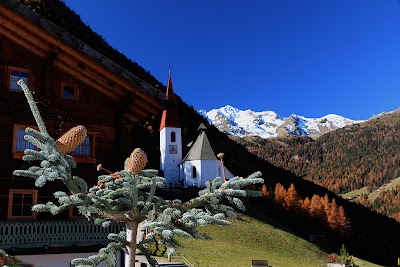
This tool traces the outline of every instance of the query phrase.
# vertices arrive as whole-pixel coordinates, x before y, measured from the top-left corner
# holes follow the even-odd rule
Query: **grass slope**
[[[199,229],[213,238],[210,240],[179,239],[185,245],[185,250],[199,262],[200,266],[215,267],[247,267],[251,265],[251,260],[256,259],[267,259],[270,266],[277,267],[326,267],[327,263],[327,253],[322,250],[314,244],[310,243],[299,237],[286,231],[243,214],[239,214],[238,220],[231,220],[232,226],[223,226],[209,225]],[[379,267],[381,266],[354,257],[354,263],[360,267]]]
[[[383,191],[389,191],[400,185],[400,177],[398,177],[390,182],[390,183],[382,185],[379,189],[379,190],[380,191],[376,190],[372,192],[368,195],[368,199],[372,204],[374,200],[379,197],[380,193]]]
[[[206,240],[202,241],[190,239],[185,239],[181,240],[185,247],[186,251],[192,255],[200,264],[200,266],[216,267],[229,266],[233,267],[246,266],[251,266],[251,259],[267,259],[270,265],[277,267],[287,267],[326,266],[327,253],[316,246],[296,236],[281,229],[244,215],[240,214],[238,220],[232,220],[232,226],[228,227],[224,227],[211,225],[204,227],[202,232],[212,237],[212,240]]]
[[[369,194],[370,192],[368,188],[369,187],[363,187],[361,188],[356,190],[350,191],[346,193],[342,194],[338,194],[343,198],[345,199],[349,198],[356,197],[363,194]]]
[[[400,186],[400,177],[399,177],[395,179],[394,179],[389,183],[381,186],[376,190],[372,190],[374,191],[370,192],[367,187],[365,187],[355,190],[339,195],[346,199],[350,197],[355,197],[359,196],[363,194],[367,194],[368,195],[368,199],[372,204],[377,197],[384,191],[388,191],[393,189],[398,186]]]

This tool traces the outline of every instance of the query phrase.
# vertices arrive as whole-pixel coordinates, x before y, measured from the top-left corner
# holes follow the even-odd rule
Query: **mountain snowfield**
[[[253,136],[259,136],[263,138],[270,138],[294,136],[308,136],[315,138],[327,132],[353,124],[364,122],[364,120],[353,120],[334,114],[330,114],[320,118],[308,118],[298,115],[293,114],[285,118],[272,111],[265,111],[257,112],[250,110],[241,110],[228,105],[217,109],[213,109],[209,111],[201,110],[199,112],[221,131],[231,135],[242,137]]]

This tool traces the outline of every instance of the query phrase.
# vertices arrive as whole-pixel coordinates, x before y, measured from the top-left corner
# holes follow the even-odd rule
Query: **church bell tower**
[[[172,84],[171,71],[169,74],[168,83],[166,93],[166,107],[162,114],[160,126],[160,168],[164,173],[166,181],[165,187],[175,187],[180,184],[179,169],[179,165],[182,160],[182,148],[181,125],[176,104],[176,100],[173,91]]]

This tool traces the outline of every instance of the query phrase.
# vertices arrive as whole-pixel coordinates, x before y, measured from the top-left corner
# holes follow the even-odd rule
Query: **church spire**
[[[160,126],[160,131],[165,127],[172,127],[181,128],[181,125],[178,113],[175,97],[173,90],[172,84],[171,71],[169,71],[169,75],[167,88],[166,93],[166,107],[162,114],[162,116]]]
[[[175,101],[175,96],[174,96],[172,84],[171,71],[169,71],[168,83],[166,93],[166,100]]]

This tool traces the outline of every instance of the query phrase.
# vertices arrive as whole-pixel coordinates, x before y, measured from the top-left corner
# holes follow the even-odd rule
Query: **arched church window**
[[[171,133],[171,142],[176,142],[176,134],[173,130]]]
[[[192,178],[196,178],[197,177],[197,173],[196,168],[194,165],[192,168]]]

